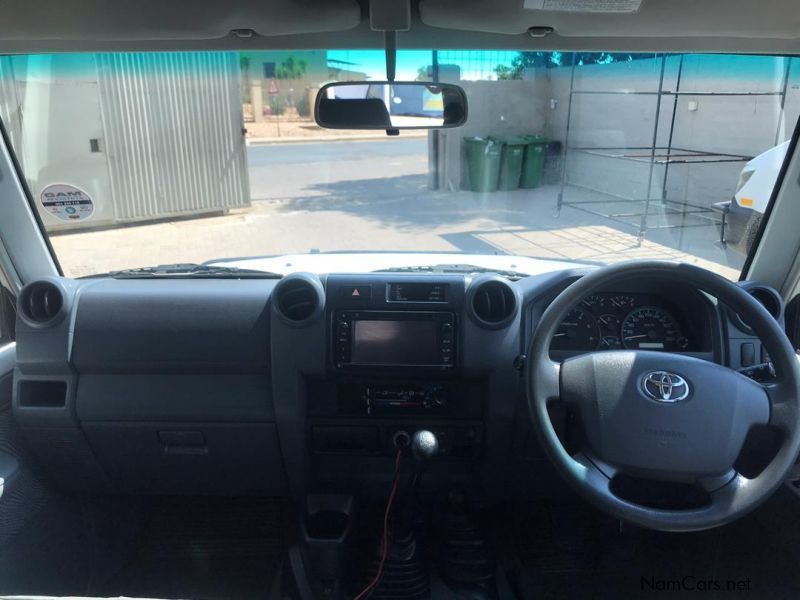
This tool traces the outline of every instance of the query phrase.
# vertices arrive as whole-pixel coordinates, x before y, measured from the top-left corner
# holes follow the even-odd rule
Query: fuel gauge
[[[618,336],[620,332],[621,320],[617,315],[611,314],[603,314],[597,318],[603,334],[613,334],[614,336]]]

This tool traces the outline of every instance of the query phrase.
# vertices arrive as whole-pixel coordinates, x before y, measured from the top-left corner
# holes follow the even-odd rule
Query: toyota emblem
[[[690,388],[688,383],[682,376],[666,371],[655,371],[645,374],[641,383],[642,390],[647,397],[656,401],[666,403],[674,403],[687,399],[690,393]]]

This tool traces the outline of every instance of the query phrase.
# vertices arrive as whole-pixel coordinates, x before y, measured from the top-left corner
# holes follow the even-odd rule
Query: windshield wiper
[[[123,279],[185,278],[223,278],[227,279],[242,278],[282,278],[281,274],[251,269],[244,269],[236,267],[189,263],[176,263],[149,267],[125,269],[92,275],[83,278],[98,278],[103,277]]]
[[[472,274],[495,273],[513,280],[524,278],[529,276],[529,274],[516,271],[496,268],[490,268],[467,264],[439,264],[437,265],[403,266],[376,270],[375,272],[400,273],[440,273],[463,274]]]

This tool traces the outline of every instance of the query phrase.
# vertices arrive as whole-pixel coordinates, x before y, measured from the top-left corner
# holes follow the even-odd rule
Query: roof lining
[[[644,52],[696,52],[794,55],[800,53],[800,25],[796,37],[676,36],[671,37],[587,35],[577,36],[566,36],[556,32],[543,38],[533,38],[526,33],[506,34],[486,32],[471,32],[467,34],[461,30],[436,27],[423,23],[418,12],[413,11],[411,31],[398,33],[398,49],[481,49]],[[194,51],[242,50],[246,51],[292,49],[354,49],[367,48],[382,49],[384,45],[383,33],[371,31],[362,7],[358,16],[349,15],[357,25],[346,31],[261,35],[244,38],[225,32],[213,39],[85,39],[54,38],[50,39],[3,39],[2,33],[8,23],[0,23],[0,54],[15,54],[69,52]],[[306,6],[311,6],[319,0],[302,0]],[[785,0],[761,0],[765,2],[782,2]],[[421,0],[423,5],[431,0]],[[285,2],[290,0],[269,0]]]

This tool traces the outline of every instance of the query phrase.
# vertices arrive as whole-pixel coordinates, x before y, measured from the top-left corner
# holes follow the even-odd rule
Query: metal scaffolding
[[[679,200],[666,197],[670,165],[676,165],[748,162],[753,156],[712,152],[695,149],[675,147],[673,143],[678,99],[682,96],[779,96],[781,113],[784,106],[788,82],[791,59],[787,59],[780,91],[770,92],[732,92],[684,91],[680,89],[684,63],[684,55],[679,55],[675,90],[664,90],[665,71],[668,55],[661,55],[657,91],[574,90],[576,64],[572,64],[569,88],[569,97],[560,190],[557,201],[557,212],[560,216],[562,207],[568,207],[613,221],[636,230],[640,245],[649,229],[667,229],[722,224],[724,217],[719,207],[699,204],[685,199]],[[573,98],[580,95],[631,95],[656,97],[653,124],[652,145],[644,147],[577,147],[569,145]],[[570,153],[581,153],[608,158],[649,164],[645,198],[630,198],[609,194],[615,199],[592,201],[569,201],[565,199],[565,192],[568,185],[567,176],[568,157]],[[672,98],[672,103],[667,145],[658,146],[659,126],[663,98]],[[654,224],[649,220],[655,202],[663,214],[681,217],[681,223]],[[660,197],[653,197],[652,190],[656,165],[664,165]],[[611,206],[623,207],[617,211]]]

